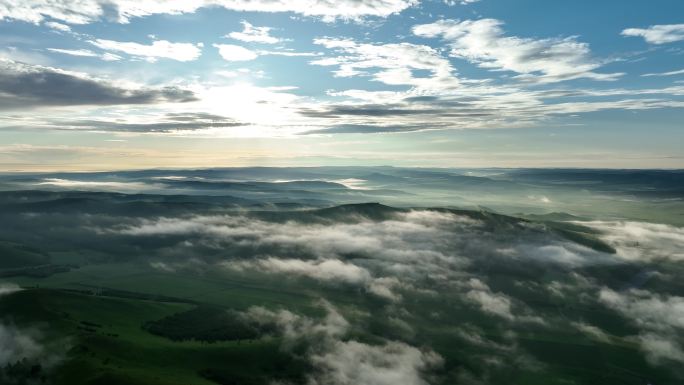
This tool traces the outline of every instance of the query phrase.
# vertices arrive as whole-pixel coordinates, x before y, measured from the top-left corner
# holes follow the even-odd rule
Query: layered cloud
[[[210,243],[221,242],[231,239],[238,244],[268,250],[271,256],[259,259],[223,261],[221,265],[233,269],[253,269],[258,271],[311,278],[332,285],[346,284],[360,287],[370,294],[393,301],[401,300],[401,290],[413,290],[409,282],[427,274],[436,278],[458,274],[459,267],[464,265],[465,259],[450,250],[450,231],[455,228],[463,229],[476,223],[464,218],[442,213],[415,211],[400,215],[394,219],[378,222],[361,219],[355,223],[337,223],[330,225],[281,224],[261,221],[239,216],[225,217],[197,217],[184,220],[163,218],[153,221],[144,221],[141,225],[116,230],[121,233],[134,236],[179,235],[208,237]],[[372,258],[348,259],[350,255],[372,255]],[[403,276],[404,280],[400,283],[394,276]]]
[[[0,109],[16,109],[49,106],[102,105],[149,104],[165,102],[185,102],[197,100],[192,92],[174,87],[160,88],[127,88],[123,85],[118,85],[113,82],[96,78],[80,73],[70,72],[50,67],[30,65],[6,60],[0,60],[0,105]]]
[[[77,120],[62,120],[52,119],[43,123],[42,127],[60,130],[79,130],[95,132],[149,133],[160,133],[181,134],[189,132],[205,130],[242,127],[248,125],[229,118],[213,114],[193,112],[179,112],[173,113],[169,112],[164,114],[155,114],[148,117],[144,120],[140,119],[129,121],[124,119],[100,120],[89,119]]]
[[[132,18],[143,17],[158,14],[175,14],[192,13],[201,8],[208,7],[220,7],[231,10],[255,12],[290,12],[307,16],[322,17],[326,20],[331,21],[337,18],[348,19],[357,19],[369,16],[385,17],[402,11],[418,3],[417,0],[347,0],[333,2],[321,0],[208,0],[188,2],[178,1],[144,2],[133,0],[114,0],[107,3],[95,0],[64,1],[32,0],[21,1],[3,0],[0,4],[0,19],[19,20],[31,23],[39,23],[51,19],[71,24],[86,24],[102,20],[107,20],[127,24]]]
[[[672,24],[668,25],[654,25],[647,28],[629,28],[622,31],[622,35],[633,37],[642,37],[646,42],[659,45],[662,44],[671,43],[684,40],[684,24]]]
[[[451,56],[467,60],[487,69],[517,72],[517,79],[548,83],[581,78],[588,78],[596,80],[614,80],[623,74],[614,73],[610,74],[593,72],[602,66],[601,62],[593,58],[588,44],[577,41],[574,37],[564,38],[533,39],[514,36],[506,36],[502,27],[503,22],[495,19],[461,20],[441,20],[434,23],[414,26],[413,33],[418,36],[428,38],[442,38],[451,49]]]
[[[488,229],[488,223],[447,212],[424,210],[390,212],[386,218],[372,220],[359,214],[332,221],[314,216],[308,224],[304,219],[284,222],[265,220],[242,215],[220,216],[195,216],[183,218],[156,218],[114,228],[101,228],[100,234],[116,234],[135,237],[160,237],[177,243],[181,254],[193,253],[191,249],[184,246],[186,241],[226,256],[204,260],[233,271],[245,271],[273,274],[296,279],[306,278],[327,286],[356,288],[358,292],[397,303],[402,302],[406,293],[431,296],[438,287],[449,287],[462,294],[462,298],[484,312],[509,321],[543,323],[525,304],[501,292],[491,289],[484,279],[469,276],[469,269],[486,261],[498,261],[505,264],[528,264],[563,270],[593,265],[618,263],[613,257],[558,238],[549,233],[541,233],[532,226],[515,225],[507,231],[516,233],[517,241],[512,241],[504,234]],[[166,267],[174,268],[175,260],[162,261]],[[467,284],[459,283],[465,279]]]

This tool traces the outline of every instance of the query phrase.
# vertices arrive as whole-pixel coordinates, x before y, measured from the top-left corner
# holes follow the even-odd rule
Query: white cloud
[[[46,49],[49,51],[73,56],[90,57],[95,57],[99,56],[98,54],[90,50],[84,49],[71,50],[71,49],[48,48]]]
[[[185,234],[220,239],[242,238],[241,243],[249,242],[258,245],[271,245],[280,246],[284,252],[291,250],[304,250],[324,260],[329,259],[343,260],[345,255],[355,254],[370,255],[378,262],[368,266],[360,264],[370,262],[364,259],[348,261],[360,267],[377,269],[380,274],[403,274],[403,280],[409,279],[408,271],[419,277],[429,274],[436,277],[449,271],[464,266],[464,258],[454,254],[447,245],[458,240],[453,237],[454,228],[466,230],[470,226],[477,228],[478,222],[464,220],[454,214],[417,210],[404,213],[398,213],[396,217],[377,222],[361,218],[355,223],[313,224],[290,223],[284,224],[267,222],[240,216],[201,216],[184,219],[180,218],[160,218],[156,220],[145,220],[137,225],[109,231],[138,236],[173,234],[180,235]],[[299,266],[300,270],[311,269],[320,270],[319,262],[310,261],[305,265]]]
[[[348,321],[339,313],[335,307],[325,300],[322,300],[317,304],[326,311],[326,316],[321,320],[315,320],[308,317],[298,315],[287,310],[282,309],[275,311],[257,306],[251,307],[243,314],[248,319],[260,324],[275,324],[284,338],[287,345],[291,345],[299,340],[304,340],[308,339],[321,341],[330,338],[339,338],[348,332],[350,325]]]
[[[67,25],[61,23],[55,22],[48,22],[44,23],[44,25],[52,29],[53,29],[64,32],[70,32],[72,28]]]
[[[669,361],[676,361],[680,363],[684,363],[684,351],[680,345],[670,336],[663,336],[652,333],[648,333],[640,335],[636,338],[640,343],[642,348],[645,352],[649,361],[656,364]]]
[[[481,0],[443,0],[444,4],[451,6],[454,6],[459,4],[462,5],[466,5],[478,2]]]
[[[670,71],[666,72],[656,73],[649,73],[641,75],[641,76],[645,77],[664,76],[672,76],[684,74],[684,68],[680,70]]]
[[[259,56],[255,52],[241,46],[229,44],[213,44],[219,51],[219,53],[224,60],[229,61],[250,61],[255,59]]]
[[[310,261],[295,259],[280,259],[271,257],[249,264],[254,266],[261,271],[299,275],[309,277],[320,281],[348,283],[351,284],[365,284],[371,280],[371,275],[367,270],[358,266],[335,259],[330,259]],[[237,266],[250,266],[242,264],[238,263]]]
[[[428,381],[423,376],[423,372],[442,365],[443,359],[437,354],[431,351],[423,351],[401,342],[391,341],[381,345],[375,346],[355,341],[343,341],[335,340],[326,351],[312,356],[311,360],[320,372],[311,378],[309,383],[315,385],[428,385]]]
[[[310,64],[324,66],[335,66],[339,68],[333,73],[339,77],[348,77],[364,75],[369,75],[376,81],[390,85],[410,85],[422,90],[443,90],[457,87],[461,84],[454,74],[454,69],[448,60],[440,55],[438,51],[428,46],[407,43],[385,44],[376,44],[360,43],[347,39],[321,38],[314,40],[314,43],[339,52],[339,56],[327,57],[312,61]],[[415,75],[413,71],[428,70],[431,76],[425,77]]]
[[[607,74],[592,72],[603,64],[592,58],[588,43],[577,42],[575,37],[561,38],[535,39],[512,36],[505,36],[501,21],[495,19],[461,20],[441,20],[434,23],[413,26],[414,35],[429,38],[440,37],[448,43],[451,48],[451,55],[477,64],[481,67],[496,70],[512,71],[520,74],[516,78],[538,82],[554,82],[579,78],[590,78],[596,80],[616,80],[621,74]]]
[[[246,42],[255,43],[271,44],[275,44],[283,41],[283,39],[277,38],[270,35],[272,28],[268,27],[256,27],[246,21],[242,21],[243,28],[243,32],[232,32],[227,35],[227,37]]]
[[[662,224],[628,221],[593,221],[578,223],[597,229],[601,233],[600,237],[616,248],[618,256],[629,260],[640,261],[663,260],[684,261],[684,251],[681,246],[684,242],[684,228]]]
[[[116,61],[121,60],[121,56],[108,52],[103,53],[105,54],[99,54],[88,49],[73,49],[51,48],[47,48],[48,51],[53,52],[74,56],[93,57],[98,57],[105,61]]]
[[[107,52],[100,56],[101,59],[105,61],[118,61],[122,59],[122,57],[115,54],[114,54]]]
[[[627,316],[633,322],[649,329],[656,330],[667,330],[672,328],[684,330],[684,297],[658,295],[647,291],[639,290],[631,290],[627,292],[617,292],[607,288],[603,288],[599,294],[599,298],[603,303]]]
[[[323,54],[316,52],[305,52],[285,51],[287,50],[279,51],[273,51],[261,50],[256,53],[261,56],[271,55],[272,56],[298,57],[311,57],[320,56]]]
[[[452,231],[470,232],[469,228],[476,229],[480,222],[464,219],[452,214],[429,211],[411,211],[383,221],[372,221],[360,217],[356,223],[306,224],[293,222],[283,223],[274,223],[238,216],[211,216],[184,218],[160,218],[156,220],[145,220],[136,225],[102,231],[115,232],[135,236],[167,235],[184,235],[201,243],[220,247],[221,242],[269,249],[268,255],[249,260],[225,259],[219,263],[223,267],[237,270],[246,269],[296,277],[306,277],[332,285],[353,285],[367,293],[394,302],[401,301],[403,291],[427,293],[432,288],[420,286],[420,282],[427,278],[444,282],[461,275],[461,269],[468,262],[458,253],[459,247],[449,245],[453,242],[466,241],[467,236],[455,238]],[[351,254],[365,257],[350,259]]]
[[[588,324],[583,322],[573,322],[572,325],[580,331],[588,336],[601,342],[610,342],[611,337],[607,333],[601,329],[593,325]]]
[[[370,16],[385,17],[402,11],[409,7],[418,4],[418,0],[341,0],[332,2],[327,0],[211,0],[189,1],[166,0],[161,1],[117,0],[104,2],[97,0],[0,0],[0,20],[11,19],[37,24],[47,19],[53,19],[72,24],[86,24],[105,19],[115,20],[120,23],[128,23],[131,18],[142,17],[158,14],[173,14],[192,13],[202,7],[222,7],[231,10],[257,12],[291,12],[307,16],[321,17],[328,22],[337,19],[359,19]]]
[[[18,1],[10,0],[0,0],[0,20],[8,19],[19,20],[31,23],[37,24],[47,19],[52,19],[57,20],[71,24],[85,24],[96,20],[103,15],[104,10],[101,4],[94,0],[27,0]]]
[[[286,349],[301,341],[309,342],[305,354],[315,371],[307,376],[309,385],[428,385],[427,375],[433,370],[443,365],[444,359],[432,350],[422,350],[402,342],[394,341],[386,341],[380,344],[372,345],[345,338],[352,325],[330,304],[323,301],[322,305],[328,314],[320,321],[298,315],[286,310],[273,311],[259,307],[250,308],[244,315],[252,320],[261,323],[276,323],[284,339],[283,344]]]
[[[472,302],[479,305],[482,310],[488,313],[490,313],[511,321],[516,318],[513,314],[511,308],[512,304],[510,298],[504,294],[500,293],[493,293],[485,283],[478,279],[472,278],[467,284],[473,289],[466,293],[466,298]]]
[[[360,267],[352,263],[348,263],[335,259],[304,260],[296,259],[282,259],[271,257],[269,258],[245,261],[225,262],[220,265],[226,268],[236,270],[248,269],[263,272],[293,276],[304,276],[325,283],[334,285],[341,284],[353,285],[362,288],[368,293],[393,302],[401,301],[402,297],[396,290],[401,288],[406,289],[413,289],[409,284],[403,283],[394,277],[385,277],[375,278],[366,268]]]
[[[2,296],[11,294],[22,290],[19,286],[13,283],[0,283],[0,297]]]
[[[625,292],[617,292],[607,288],[602,288],[599,293],[599,300],[607,306],[622,314],[629,320],[641,328],[640,334],[632,338],[640,343],[641,348],[652,363],[657,364],[669,361],[677,361],[684,364],[684,351],[677,338],[684,330],[684,297],[661,295],[642,290],[633,289]]]
[[[7,325],[0,323],[0,367],[17,362],[23,359],[34,359],[40,357],[44,352],[44,348],[37,340],[33,333],[21,330],[11,325]]]
[[[642,28],[629,28],[622,31],[622,35],[626,36],[643,37],[646,42],[653,44],[662,44],[675,42],[684,40],[684,24],[672,24],[670,25],[654,25],[644,29]]]
[[[157,40],[148,45],[132,42],[122,42],[110,40],[96,39],[88,42],[106,51],[111,51],[122,52],[135,57],[144,59],[150,62],[154,62],[161,58],[175,60],[183,62],[192,61],[196,60],[201,54],[202,43],[195,44],[189,43],[174,43],[164,40]]]
[[[90,50],[86,49],[69,49],[51,48],[47,48],[48,51],[74,56],[85,57],[97,57],[105,61],[118,61],[122,59],[122,57],[111,53],[107,52],[103,54],[99,54]]]

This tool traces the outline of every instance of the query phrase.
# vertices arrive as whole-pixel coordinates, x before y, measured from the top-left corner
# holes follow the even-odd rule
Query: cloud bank
[[[0,59],[0,109],[19,109],[35,107],[93,105],[102,105],[151,104],[169,102],[188,102],[197,100],[193,92],[175,87],[157,88],[127,88],[109,81],[92,77],[79,73],[64,71],[56,68],[31,65]]]

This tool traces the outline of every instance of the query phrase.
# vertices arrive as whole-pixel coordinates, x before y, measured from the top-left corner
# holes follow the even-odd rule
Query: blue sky
[[[262,165],[385,165],[445,167],[557,167],[684,168],[684,3],[680,1],[521,1],[315,0],[96,1],[0,0],[0,170],[88,170],[157,167],[205,167]]]

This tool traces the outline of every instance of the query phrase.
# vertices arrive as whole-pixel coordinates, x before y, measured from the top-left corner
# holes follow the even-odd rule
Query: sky
[[[684,3],[680,0],[625,1],[445,0],[0,0],[0,171],[81,171],[176,167],[379,165],[422,167],[531,167],[684,168]]]

